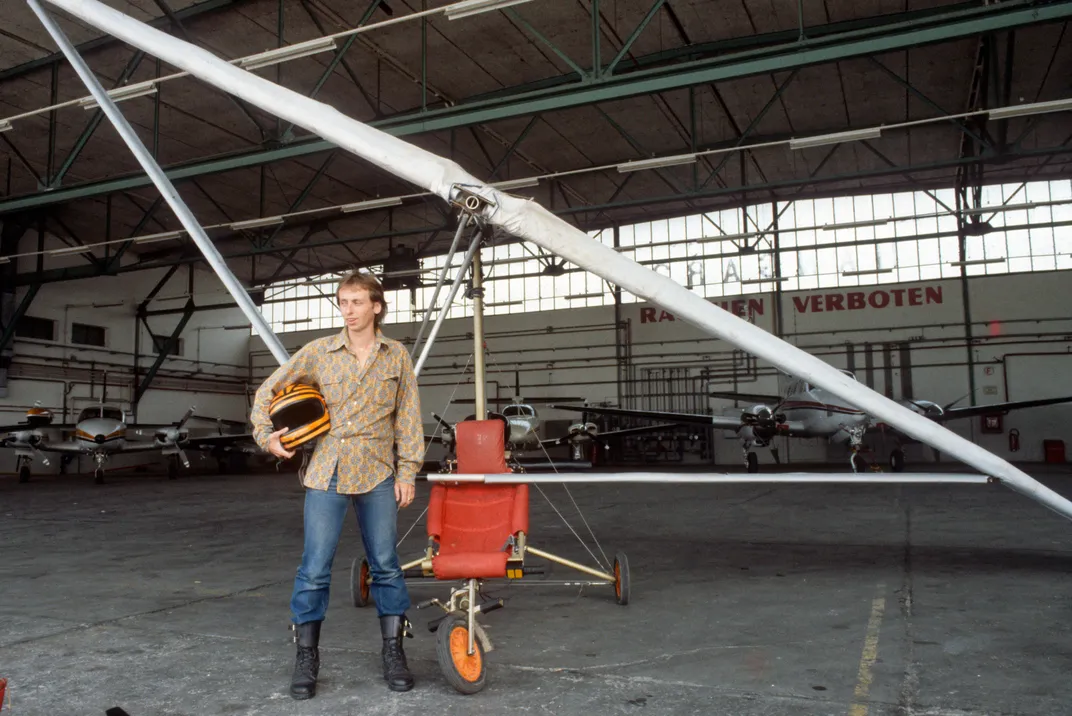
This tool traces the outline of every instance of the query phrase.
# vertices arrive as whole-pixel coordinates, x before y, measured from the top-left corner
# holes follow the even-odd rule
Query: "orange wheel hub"
[[[465,627],[455,626],[450,633],[450,650],[453,663],[459,675],[468,682],[475,682],[479,680],[482,668],[482,661],[480,649],[474,644],[474,650],[472,655],[468,654],[468,631]]]

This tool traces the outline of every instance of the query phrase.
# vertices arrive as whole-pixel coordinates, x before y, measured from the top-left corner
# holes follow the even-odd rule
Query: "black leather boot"
[[[289,693],[295,700],[306,700],[315,696],[319,665],[319,657],[318,646],[322,621],[304,623],[293,627],[295,635],[294,639],[297,645],[296,661]]]
[[[414,680],[408,666],[402,643],[403,636],[413,637],[408,629],[410,625],[406,617],[402,616],[381,616],[380,619],[383,642],[382,654],[384,677],[392,691],[404,692],[413,688]]]

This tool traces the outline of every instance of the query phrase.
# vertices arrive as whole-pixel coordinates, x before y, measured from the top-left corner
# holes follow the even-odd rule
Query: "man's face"
[[[368,289],[345,286],[340,289],[338,294],[339,308],[348,330],[356,332],[363,331],[373,325],[375,316],[381,312],[384,306],[380,303],[373,303],[370,299]]]

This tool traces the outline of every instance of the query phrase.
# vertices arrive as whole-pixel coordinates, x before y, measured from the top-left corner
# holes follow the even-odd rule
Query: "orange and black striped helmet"
[[[291,450],[328,432],[331,426],[330,419],[325,399],[316,387],[304,384],[295,384],[286,387],[274,396],[270,403],[268,412],[273,424],[273,430],[279,430],[285,427],[289,430],[281,436],[280,441],[284,448]]]

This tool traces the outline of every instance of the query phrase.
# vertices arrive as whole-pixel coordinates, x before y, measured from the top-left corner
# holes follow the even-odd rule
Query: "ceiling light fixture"
[[[0,133],[6,132],[12,130],[13,128],[12,124],[10,120],[0,120]]]
[[[121,87],[108,91],[107,95],[115,104],[129,99],[155,94],[156,90],[155,81],[149,81]],[[79,99],[79,104],[83,109],[88,110],[98,108],[99,106],[95,98],[91,96]]]
[[[693,153],[663,157],[657,157],[649,159],[628,162],[617,165],[616,169],[620,173],[661,168],[695,163],[697,160],[697,155]]]
[[[528,177],[518,179],[494,183],[490,184],[491,187],[503,191],[534,187],[539,185],[540,181],[539,177]]]
[[[776,283],[780,283],[788,280],[790,277],[769,277],[767,278],[761,278],[749,279],[741,281],[742,284]]]
[[[996,108],[988,111],[988,115],[991,120],[1001,120],[1060,111],[1067,111],[1072,110],[1072,98],[1057,100]]]
[[[377,199],[353,203],[340,206],[339,208],[342,213],[350,213],[388,207],[397,206],[402,204],[402,197],[388,197],[390,198]]]
[[[138,244],[145,244],[168,240],[172,240],[181,238],[184,232],[182,231],[170,231],[172,232],[167,232],[140,236],[133,239],[133,243]]]
[[[840,276],[846,277],[884,274],[892,273],[895,270],[892,268],[878,268],[878,269],[843,271]]]
[[[11,259],[9,257],[5,256],[0,256],[0,264],[3,264],[10,263]]]
[[[889,223],[891,219],[890,218],[879,219],[833,224],[826,224],[822,226],[822,231],[830,231],[842,229],[859,228],[881,226]]]
[[[271,226],[282,224],[284,220],[282,216],[271,216],[232,223],[229,226],[230,229],[236,231],[261,228]]]
[[[880,138],[882,131],[881,126],[863,129],[799,138],[791,138],[789,144],[791,150],[797,150],[843,143],[848,142]]]
[[[752,232],[750,233],[730,234],[705,237],[698,239],[699,242],[706,242],[727,240],[731,241],[754,238],[764,236],[763,232]]]
[[[595,298],[600,297],[606,295],[602,293],[586,293],[582,294],[568,295],[564,297],[567,300],[578,300],[590,298]]]
[[[467,0],[446,7],[443,12],[449,20],[455,20],[487,12],[503,9],[511,6],[526,3],[532,0]]]
[[[1002,257],[997,257],[993,258],[988,258],[971,260],[948,262],[948,266],[960,266],[960,267],[977,265],[1002,263],[1006,262],[1006,258]]]
[[[521,300],[514,300],[512,301],[507,301],[491,303],[484,304],[484,306],[488,308],[515,305],[520,305],[525,302]]]
[[[50,255],[56,256],[69,254],[91,252],[89,247],[78,245],[80,246],[73,246],[50,250],[46,252]]]
[[[286,46],[247,57],[239,61],[238,66],[249,71],[291,60],[305,57],[336,49],[336,44],[333,38],[327,37]]]

